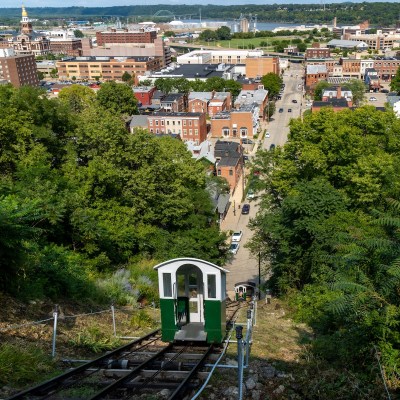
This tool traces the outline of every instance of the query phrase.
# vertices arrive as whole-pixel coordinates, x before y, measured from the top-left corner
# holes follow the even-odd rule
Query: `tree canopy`
[[[224,263],[226,253],[225,236],[220,234],[206,186],[206,177],[203,165],[194,161],[182,142],[168,137],[160,138],[140,130],[131,135],[121,117],[133,95],[128,86],[111,83],[102,87],[103,96],[93,98],[87,88],[73,85],[62,91],[59,99],[48,99],[42,90],[28,87],[16,89],[8,85],[0,87],[0,232],[0,270],[3,278],[0,283],[0,289],[29,298],[50,297],[54,299],[65,296],[80,299],[91,296],[97,291],[96,278],[129,267],[134,271],[136,263],[144,259],[162,260],[184,256],[201,258],[218,263]],[[108,97],[111,88],[122,94]]]
[[[269,97],[271,98],[277,95],[280,91],[281,85],[283,82],[282,78],[278,75],[274,73],[271,72],[261,77],[261,82],[264,86],[264,87],[269,93]]]
[[[328,108],[291,122],[289,140],[283,148],[277,148],[272,152],[262,152],[257,156],[255,168],[261,172],[261,188],[265,193],[262,197],[261,210],[252,224],[255,234],[251,243],[252,251],[270,263],[272,275],[269,284],[277,293],[291,293],[291,300],[300,318],[313,326],[317,334],[313,349],[318,356],[333,361],[340,368],[349,369],[359,376],[368,372],[374,356],[370,349],[378,348],[385,368],[387,381],[394,388],[398,387],[396,368],[400,361],[400,338],[396,332],[400,323],[400,274],[399,269],[400,251],[398,231],[400,184],[399,135],[400,122],[391,111],[379,112],[369,105],[353,110],[347,110],[336,113]],[[363,381],[367,388],[370,383],[368,379]]]

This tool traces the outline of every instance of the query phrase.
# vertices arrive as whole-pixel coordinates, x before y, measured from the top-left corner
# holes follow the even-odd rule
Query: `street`
[[[231,200],[232,204],[225,219],[221,224],[222,231],[233,231],[242,230],[243,234],[237,254],[233,255],[231,261],[223,266],[231,272],[227,274],[227,288],[228,296],[232,299],[234,295],[234,287],[235,283],[246,281],[255,281],[258,285],[259,273],[259,264],[257,256],[252,256],[249,251],[245,246],[252,236],[252,232],[248,226],[250,219],[255,217],[258,210],[258,202],[257,198],[242,202],[242,182],[239,182],[236,190]],[[305,106],[303,103],[303,82],[302,78],[304,73],[303,67],[299,64],[292,64],[290,69],[285,72],[283,78],[285,85],[285,89],[282,95],[282,99],[276,102],[276,110],[270,122],[264,126],[270,134],[269,138],[265,137],[263,141],[260,145],[262,149],[268,150],[273,143],[276,147],[284,145],[288,137],[289,129],[288,125],[291,118],[297,118],[301,116],[301,106],[304,112]],[[246,203],[250,204],[250,213],[247,215],[242,215],[238,205],[242,205]],[[283,112],[279,113],[279,108],[283,108]],[[297,103],[291,101],[295,99]],[[288,109],[293,110],[288,113]],[[253,149],[254,154],[257,149]]]

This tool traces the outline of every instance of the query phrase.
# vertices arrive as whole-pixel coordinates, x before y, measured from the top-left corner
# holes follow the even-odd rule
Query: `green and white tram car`
[[[221,343],[226,333],[226,276],[227,270],[212,263],[203,260],[192,258],[178,258],[161,263],[154,267],[158,272],[161,318],[162,340],[167,342],[176,341],[201,341],[209,343]]]

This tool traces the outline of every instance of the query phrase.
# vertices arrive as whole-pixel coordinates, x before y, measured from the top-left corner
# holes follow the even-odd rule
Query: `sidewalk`
[[[234,193],[230,198],[230,206],[224,220],[220,224],[221,231],[236,230],[238,225],[239,219],[241,212],[241,207],[239,210],[239,205],[242,206],[243,188],[243,176],[241,176]]]

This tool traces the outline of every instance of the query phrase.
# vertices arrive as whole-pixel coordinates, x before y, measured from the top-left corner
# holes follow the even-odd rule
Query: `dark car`
[[[381,93],[389,93],[389,90],[387,89],[381,89]]]
[[[272,143],[270,146],[269,150],[274,150],[275,148],[275,144]]]
[[[290,109],[289,107],[288,112],[291,113],[292,111],[291,107]]]
[[[248,203],[244,204],[242,207],[242,212],[240,213],[245,214],[249,214],[250,208],[250,204],[246,204]]]
[[[282,113],[284,111],[283,108],[280,108],[279,111],[279,113]]]
[[[242,144],[253,144],[253,141],[249,139],[245,138],[242,139]]]
[[[277,96],[277,100],[281,100],[282,97],[279,95]]]
[[[297,103],[297,101],[298,100],[294,99],[293,98],[292,103]]]

